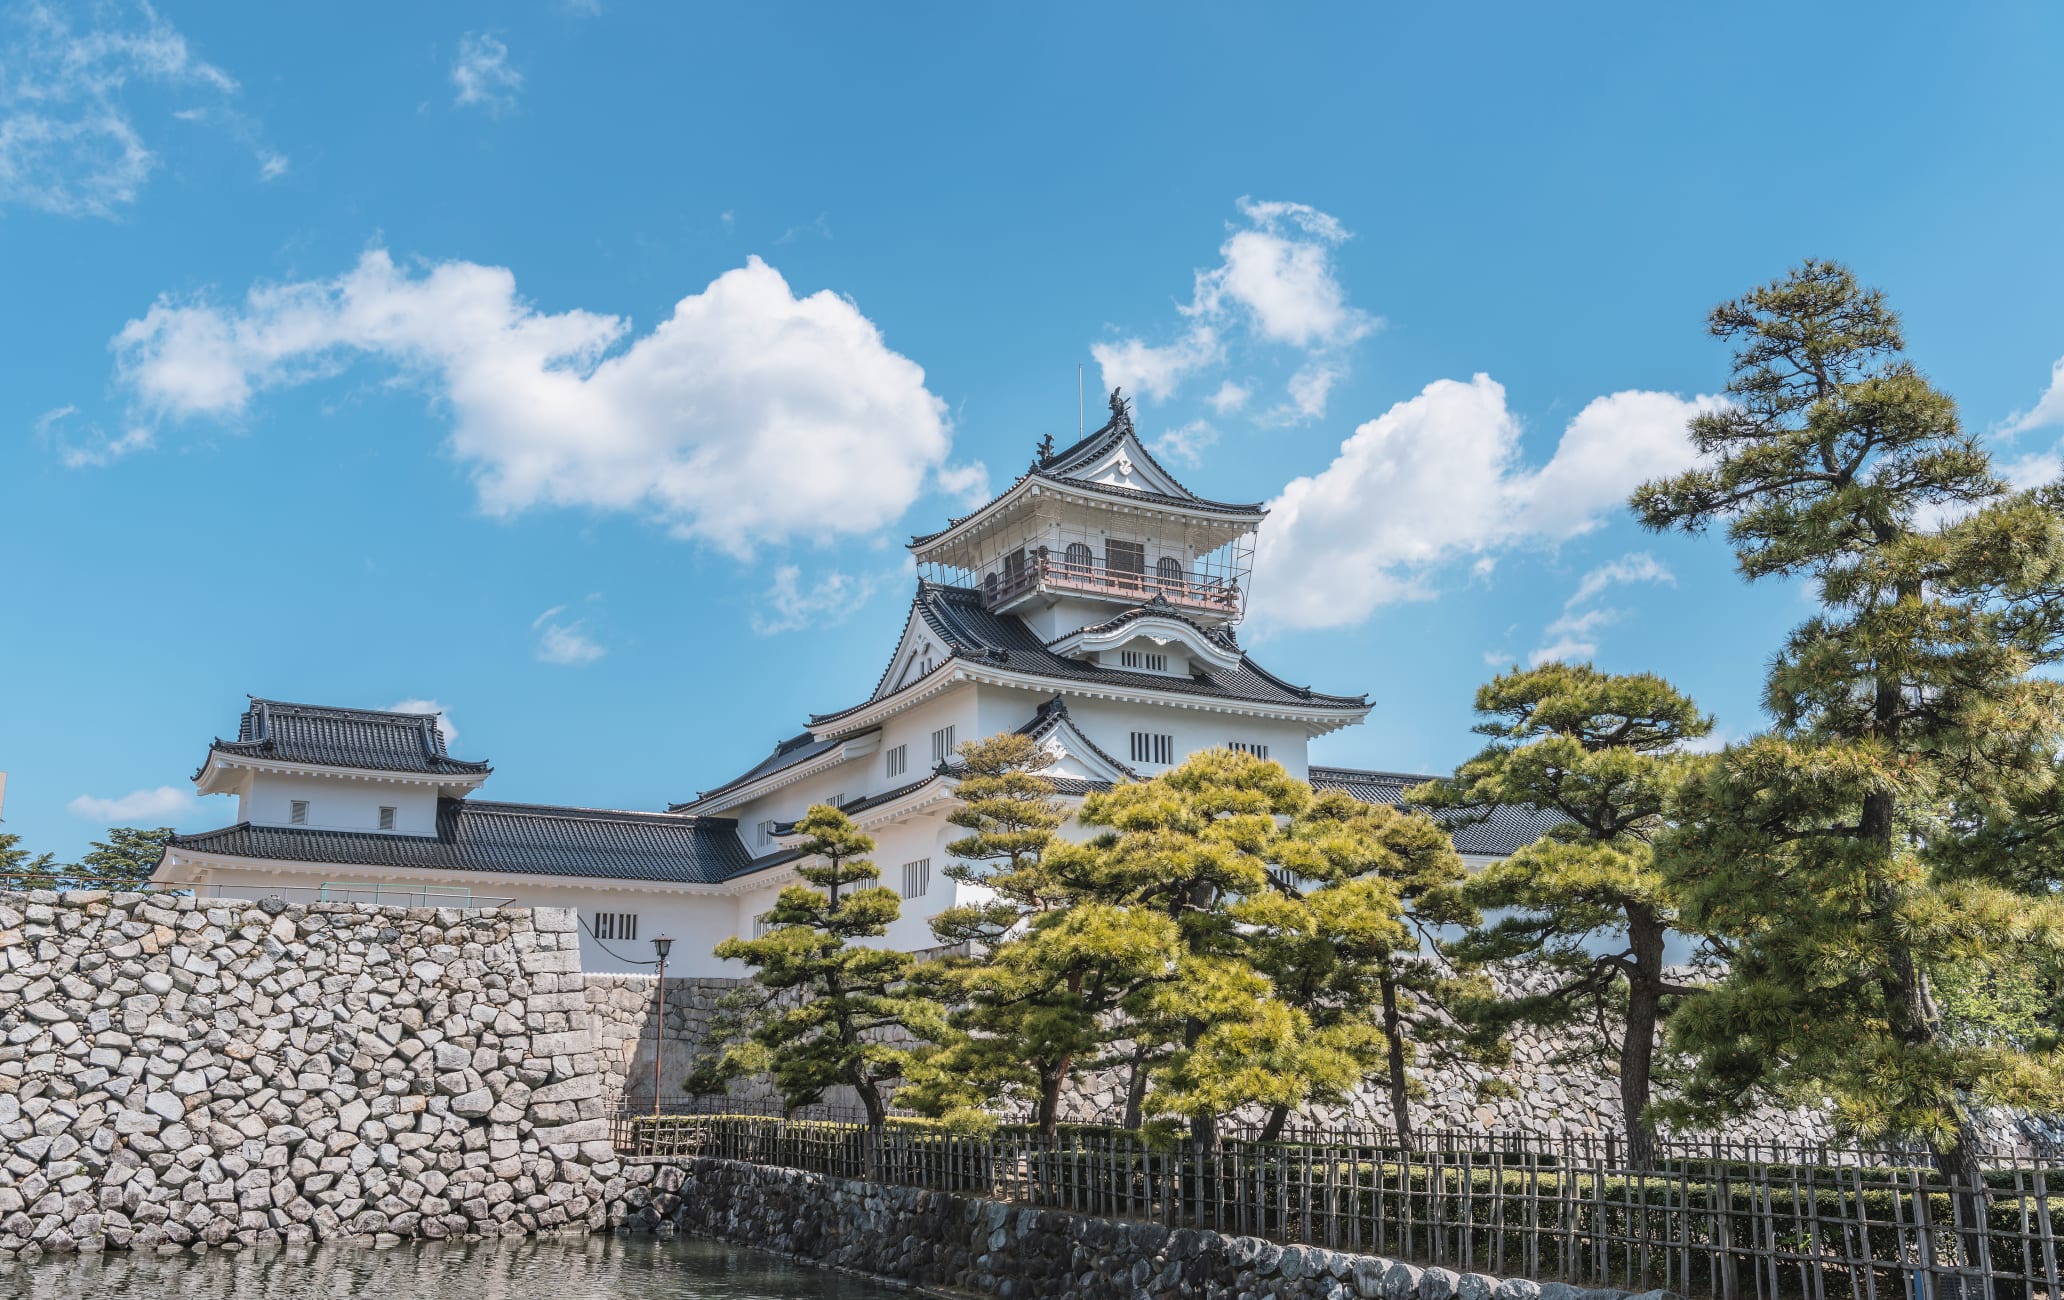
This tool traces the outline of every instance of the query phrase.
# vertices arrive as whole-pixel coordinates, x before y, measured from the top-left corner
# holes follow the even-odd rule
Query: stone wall
[[[408,909],[77,892],[0,895],[0,1259],[48,1251],[587,1229],[602,1222],[601,1182],[616,1174],[572,912]]]
[[[1628,1293],[1416,1267],[1400,1261],[1139,1222],[1114,1221],[912,1188],[890,1187],[803,1172],[706,1159],[689,1162],[633,1162],[608,1187],[610,1225],[624,1231],[680,1231],[733,1241],[910,1285],[1021,1300],[1066,1296],[1083,1300],[1255,1300],[1618,1300]],[[1641,1300],[1665,1300],[1669,1292],[1644,1292]]]

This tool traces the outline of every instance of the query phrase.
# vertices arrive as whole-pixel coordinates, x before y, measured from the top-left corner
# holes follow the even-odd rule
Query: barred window
[[[1120,654],[1121,666],[1155,672],[1168,672],[1169,658],[1165,653],[1154,653],[1132,650],[1121,650]]]
[[[1229,741],[1227,748],[1236,752],[1246,753],[1263,760],[1268,759],[1268,746],[1262,743],[1238,741]]]
[[[638,915],[633,913],[599,912],[594,915],[593,931],[598,940],[630,941],[637,939]]]
[[[902,897],[906,899],[922,897],[928,892],[931,869],[929,857],[902,864]]]
[[[887,751],[885,765],[886,775],[891,778],[900,777],[907,772],[907,744],[897,746]]]
[[[393,806],[380,806],[378,810],[378,828],[382,830],[395,830],[397,809]]]
[[[956,728],[952,725],[932,732],[931,739],[932,762],[934,767],[944,764],[954,755]]]
[[[298,825],[307,823],[309,816],[309,800],[290,800],[290,823]]]
[[[1173,738],[1171,734],[1132,732],[1131,737],[1131,760],[1137,762],[1165,765],[1172,764],[1174,751]]]
[[[753,937],[757,938],[763,936],[775,927],[773,920],[773,912],[769,910],[758,914],[753,918]]]

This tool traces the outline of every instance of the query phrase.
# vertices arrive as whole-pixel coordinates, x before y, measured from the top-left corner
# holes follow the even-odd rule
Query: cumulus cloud
[[[153,826],[173,824],[199,810],[198,800],[189,789],[166,785],[153,788],[139,789],[110,799],[81,794],[67,804],[68,811],[77,817],[104,825],[144,825]]]
[[[1306,204],[1241,198],[1237,203],[1244,223],[1232,225],[1216,266],[1195,271],[1190,301],[1177,309],[1190,323],[1169,343],[1153,344],[1136,335],[1091,345],[1107,388],[1122,386],[1158,401],[1168,398],[1189,378],[1225,360],[1228,336],[1302,351],[1307,359],[1288,383],[1286,400],[1269,411],[1268,421],[1277,423],[1323,416],[1331,390],[1347,373],[1344,351],[1381,325],[1379,318],[1349,304],[1336,267],[1336,250],[1352,235],[1336,218]],[[1251,394],[1248,388],[1227,379],[1208,401],[1221,416],[1245,405]]]
[[[171,113],[178,120],[201,123],[215,121],[259,155],[262,175],[285,167],[285,157],[256,146],[253,124],[227,105],[239,90],[231,75],[199,57],[182,34],[147,4],[111,1],[90,7],[91,22],[78,26],[58,5],[30,2],[9,7],[0,34],[0,206],[17,205],[65,216],[115,217],[135,200],[160,163],[128,101],[133,88],[168,92],[184,106]]]
[[[942,465],[935,471],[935,483],[939,491],[968,505],[980,504],[990,498],[989,477],[984,461],[976,461],[963,465]]]
[[[838,624],[869,600],[877,588],[877,579],[867,576],[855,576],[833,569],[804,589],[799,565],[779,565],[765,598],[766,610],[755,612],[750,619],[755,633],[764,636],[811,627],[822,627]]]
[[[448,709],[435,699],[421,698],[408,698],[389,705],[386,711],[402,713],[436,715],[438,728],[448,751],[456,752],[459,733],[453,723]]]
[[[515,108],[517,94],[523,83],[522,74],[509,64],[509,52],[505,44],[489,33],[469,33],[461,38],[457,58],[451,69],[450,78],[455,89],[455,103],[460,106],[477,106],[497,115]]]
[[[1551,459],[1536,468],[1522,462],[1520,420],[1508,409],[1504,387],[1481,373],[1468,382],[1441,380],[1358,427],[1326,470],[1291,481],[1272,504],[1270,524],[1259,535],[1254,589],[1255,613],[1265,622],[1306,628],[1357,624],[1382,605],[1432,597],[1441,566],[1516,546],[1559,542],[1592,530],[1644,479],[1690,465],[1694,452],[1683,430],[1691,415],[1718,402],[1709,396],[1688,400],[1662,393],[1624,392],[1596,399],[1570,420]]]
[[[535,657],[541,662],[562,666],[585,666],[602,658],[607,652],[606,648],[586,631],[586,620],[577,618],[563,618],[569,607],[562,605],[549,608],[532,621],[531,629],[538,634],[534,650]]]
[[[498,516],[546,505],[634,512],[742,558],[764,543],[875,531],[898,518],[945,462],[951,440],[943,402],[925,388],[923,369],[886,346],[878,330],[852,302],[826,290],[798,298],[777,271],[755,257],[678,302],[669,318],[638,338],[624,318],[576,309],[544,313],[520,298],[512,271],[459,260],[406,269],[377,248],[338,278],[255,286],[238,305],[162,298],[114,338],[118,374],[139,420],[242,417],[261,390],[308,383],[367,358],[386,363],[426,388],[451,417],[449,451],[472,469],[482,509]]]

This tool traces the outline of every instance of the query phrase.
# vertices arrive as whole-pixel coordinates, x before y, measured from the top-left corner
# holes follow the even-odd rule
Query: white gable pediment
[[[1088,740],[1068,716],[1054,721],[1041,739],[1041,745],[1053,758],[1053,764],[1045,770],[1047,775],[1116,783],[1138,779],[1137,774],[1113,759]]]
[[[895,654],[872,699],[881,699],[912,684],[942,664],[950,656],[934,631],[913,609]]]
[[[1101,456],[1068,474],[1082,480],[1170,496],[1187,496],[1185,489],[1168,475],[1145,453],[1134,434],[1128,432]]]
[[[1149,613],[1111,625],[1095,625],[1080,629],[1050,644],[1055,654],[1072,657],[1111,654],[1127,647],[1142,648],[1186,657],[1193,663],[1228,672],[1240,666],[1242,655],[1208,636],[1189,621],[1173,614]]]

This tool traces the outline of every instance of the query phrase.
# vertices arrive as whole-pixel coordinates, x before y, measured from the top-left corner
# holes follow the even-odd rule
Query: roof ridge
[[[465,809],[476,811],[516,811],[540,814],[567,815],[598,820],[613,820],[627,818],[657,818],[668,824],[692,824],[700,820],[699,815],[679,813],[665,810],[604,808],[574,805],[549,804],[502,800],[467,799],[450,801]]]
[[[1364,777],[1393,779],[1423,783],[1444,778],[1438,776],[1385,770],[1365,769],[1325,764],[1310,764],[1307,770],[1311,772],[1325,772]]]
[[[262,705],[271,710],[336,715],[353,715],[386,720],[404,720],[414,725],[423,718],[440,719],[446,711],[440,710],[435,712],[384,710],[357,707],[290,702],[246,694],[254,705]]]

